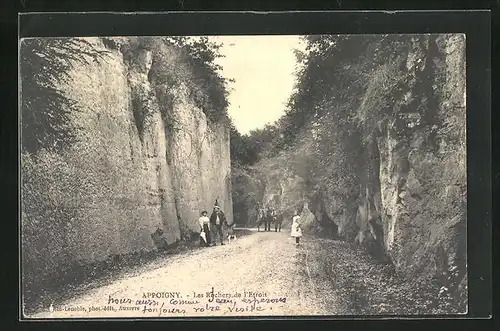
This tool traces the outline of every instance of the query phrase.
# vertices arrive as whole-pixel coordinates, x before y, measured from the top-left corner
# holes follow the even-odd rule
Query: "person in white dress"
[[[210,220],[207,215],[207,211],[202,211],[201,216],[199,219],[200,231],[200,243],[206,246],[210,246],[211,242],[210,227]]]
[[[300,239],[302,236],[301,223],[299,213],[298,211],[295,211],[292,221],[291,234],[292,237],[295,237],[296,245],[297,246],[299,245]]]

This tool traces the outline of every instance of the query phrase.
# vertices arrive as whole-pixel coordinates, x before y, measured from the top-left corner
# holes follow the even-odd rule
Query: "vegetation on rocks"
[[[68,75],[68,71],[77,63],[89,63],[93,61],[102,61],[106,56],[108,52],[95,49],[92,45],[83,39],[73,38],[58,39],[52,38],[35,38],[31,39],[23,39],[20,45],[20,60],[22,64],[20,74],[22,100],[21,111],[22,123],[22,150],[31,153],[35,153],[43,149],[60,150],[66,147],[75,140],[74,129],[71,125],[68,117],[70,113],[79,110],[75,102],[66,96],[59,87],[59,81],[71,79]]]
[[[413,281],[409,281],[400,276],[388,265],[382,266],[371,258],[364,250],[344,241],[319,239],[314,251],[312,258],[316,258],[321,266],[318,274],[332,284],[336,296],[340,302],[340,306],[344,307],[346,315],[423,315],[459,313],[463,313],[463,302],[466,298],[453,297],[446,286],[439,286],[437,281],[430,276],[420,277]]]
[[[327,238],[328,244],[314,237],[316,265],[323,263],[324,280],[333,281],[346,306],[355,314],[465,312],[467,297],[467,282],[465,240],[466,207],[465,146],[465,41],[462,35],[370,35],[334,36],[317,35],[305,37],[306,52],[297,52],[297,82],[286,107],[286,114],[274,123],[241,136],[227,116],[229,81],[223,77],[215,61],[220,55],[220,46],[206,37],[25,39],[21,42],[22,144],[22,204],[21,208],[23,293],[25,299],[48,298],[60,283],[74,284],[97,276],[115,267],[148,261],[166,248],[192,246],[200,209],[205,209],[218,199],[228,217],[242,225],[255,225],[257,204],[277,203],[279,212],[289,216],[297,209],[303,212],[305,234],[315,233]]]
[[[402,277],[423,280],[437,295],[444,287],[465,312],[466,292],[465,235],[466,188],[465,167],[465,44],[463,35],[356,35],[344,36],[318,35],[304,37],[307,44],[305,53],[297,52],[297,82],[286,109],[286,114],[275,123],[244,137],[247,154],[258,154],[252,167],[265,187],[279,187],[259,196],[262,202],[281,190],[282,209],[289,213],[297,207],[289,204],[290,196],[297,189],[316,220],[310,230],[356,243],[381,261],[390,264]]]
[[[81,273],[91,278],[108,268],[104,265],[127,256],[134,260],[174,246],[180,241],[190,241],[200,208],[211,206],[217,197],[224,204],[226,215],[232,216],[229,180],[230,165],[227,108],[227,81],[223,79],[214,60],[219,56],[218,45],[203,37],[198,39],[145,37],[111,37],[107,38],[57,38],[23,39],[21,43],[21,173],[22,281],[24,298],[35,304],[37,300],[55,290],[55,284],[76,283],[83,280],[76,275]]]

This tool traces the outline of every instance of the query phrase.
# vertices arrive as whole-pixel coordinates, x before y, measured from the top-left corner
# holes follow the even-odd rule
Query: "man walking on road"
[[[228,226],[226,219],[226,218],[219,205],[218,204],[217,200],[216,200],[213,213],[212,213],[210,218],[210,222],[215,230],[216,234],[216,237],[219,236],[221,245],[224,245],[223,226],[224,225]],[[215,241],[214,239],[214,243],[215,245]]]

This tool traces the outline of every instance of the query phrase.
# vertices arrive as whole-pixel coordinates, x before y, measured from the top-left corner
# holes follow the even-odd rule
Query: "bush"
[[[71,228],[72,221],[77,217],[77,209],[72,206],[72,198],[76,196],[76,191],[78,184],[75,180],[75,171],[58,155],[41,149],[36,156],[25,152],[21,154],[21,197],[22,201],[21,214],[23,286],[25,291],[36,290],[41,279],[53,276],[55,271],[68,266],[71,260],[67,236]],[[65,205],[61,205],[61,201],[65,201]]]

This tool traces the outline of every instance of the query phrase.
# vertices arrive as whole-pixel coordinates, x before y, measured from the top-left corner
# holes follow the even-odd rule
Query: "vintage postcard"
[[[466,251],[467,207],[466,132],[466,34],[450,34],[384,34],[298,35],[33,37],[20,39],[21,211],[21,289],[22,319],[232,317],[442,315],[467,313],[468,291]]]

